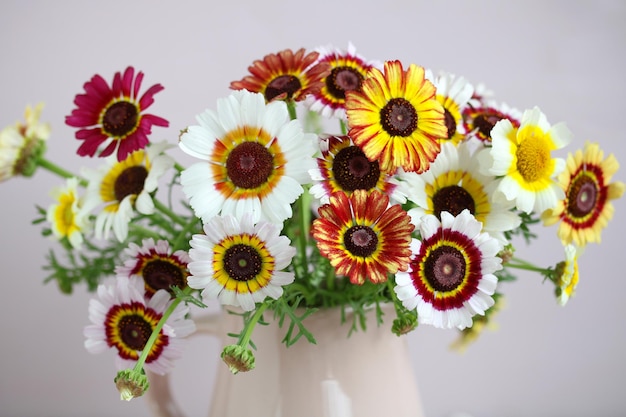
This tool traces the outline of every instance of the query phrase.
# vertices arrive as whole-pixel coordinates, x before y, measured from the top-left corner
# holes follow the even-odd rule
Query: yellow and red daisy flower
[[[463,124],[464,128],[469,135],[476,138],[486,144],[491,144],[491,131],[498,121],[505,119],[509,120],[515,129],[520,127],[521,114],[518,110],[509,107],[505,104],[498,105],[493,102],[488,103],[472,106],[472,105],[465,107],[462,113],[463,119]]]
[[[294,53],[290,48],[275,54],[268,54],[261,60],[255,60],[248,69],[251,74],[238,81],[231,82],[230,88],[236,90],[244,89],[253,92],[263,94],[267,103],[276,100],[301,101],[308,95],[320,90],[324,84],[323,79],[328,75],[329,65],[324,62],[316,62],[319,55],[317,52],[311,52],[305,55],[305,49],[301,48]]]
[[[118,161],[122,161],[132,152],[144,148],[149,142],[152,126],[169,127],[169,122],[163,118],[150,114],[142,113],[154,103],[154,95],[164,89],[162,85],[156,84],[151,87],[139,97],[139,92],[144,75],[141,71],[136,74],[133,67],[129,66],[123,74],[119,72],[115,73],[111,86],[98,74],[94,75],[84,86],[85,94],[78,94],[73,102],[77,106],[66,119],[66,124],[70,126],[80,128],[75,135],[77,139],[83,141],[77,152],[81,156],[94,156],[105,142],[109,141],[105,148],[100,151],[98,156],[105,157],[116,152]]]
[[[313,92],[307,99],[310,110],[317,112],[326,118],[334,117],[342,119],[345,117],[345,100],[347,91],[359,91],[366,76],[371,68],[377,68],[382,69],[382,63],[375,61],[367,61],[356,53],[356,48],[350,42],[346,51],[331,47],[321,47],[316,50],[320,55],[317,62],[328,63],[331,72],[324,79],[324,84],[320,89]]]
[[[405,72],[400,61],[387,61],[384,65],[384,73],[374,67],[363,82],[362,91],[346,91],[346,111],[349,128],[349,135],[357,146],[361,147],[369,160],[378,160],[382,170],[392,171],[400,166],[406,171],[421,173],[426,170],[440,151],[439,140],[447,137],[447,130],[444,117],[444,109],[436,99],[436,90],[432,83],[425,78],[424,68],[411,64]]]
[[[142,246],[136,244],[131,242],[125,252],[130,257],[126,261],[123,266],[119,266],[116,270],[117,275],[126,277],[137,276],[141,278],[145,285],[145,294],[146,298],[152,297],[155,292],[161,289],[168,291],[172,295],[174,294],[172,286],[176,286],[182,290],[187,286],[187,265],[190,259],[186,251],[180,250],[172,253],[168,241],[160,240],[156,242],[151,238],[143,239]]]
[[[574,243],[578,246],[583,246],[591,242],[601,242],[601,233],[613,216],[613,207],[611,200],[619,198],[624,194],[625,185],[621,182],[611,182],[612,177],[617,171],[620,165],[612,153],[604,160],[604,154],[597,143],[587,142],[583,150],[579,150],[573,155],[569,153],[566,163],[566,168],[558,178],[559,184],[565,193],[565,198],[559,202],[556,208],[546,211],[542,216],[545,225],[551,225],[560,221],[557,233],[564,244]]]
[[[144,284],[139,277],[118,277],[114,285],[109,286],[103,285],[98,286],[98,297],[91,300],[89,306],[89,318],[92,323],[84,328],[85,348],[91,353],[100,353],[112,348],[117,351],[116,363],[119,370],[133,367],[145,347],[147,342],[172,300],[168,292],[164,290],[157,291],[149,301],[144,300]],[[173,360],[182,356],[182,339],[196,330],[193,320],[184,318],[190,309],[183,304],[179,304],[168,318],[151,348],[144,365],[147,370],[163,375],[173,368]]]
[[[254,224],[251,213],[245,213],[240,219],[230,215],[214,217],[204,225],[204,234],[193,235],[191,242],[188,284],[191,288],[202,290],[201,295],[207,301],[218,299],[221,304],[237,306],[246,311],[253,310],[257,302],[262,302],[267,297],[278,299],[283,293],[282,286],[290,284],[294,279],[294,273],[285,271],[296,252],[287,237],[280,235],[280,226],[264,221]]]
[[[396,192],[398,184],[392,175],[381,170],[377,161],[369,161],[361,149],[352,142],[348,136],[329,136],[320,138],[322,157],[317,159],[318,168],[310,170],[310,174],[315,184],[310,188],[310,192],[324,204],[328,203],[329,196],[336,191],[342,191],[349,197],[357,188],[369,191],[376,189],[388,195],[399,202],[404,202],[406,199]]]
[[[397,204],[389,207],[389,197],[376,189],[369,193],[364,190],[355,190],[349,198],[344,192],[335,192],[330,197],[330,202],[318,208],[319,218],[315,219],[312,226],[312,233],[321,254],[329,260],[338,275],[347,276],[352,284],[363,284],[366,279],[374,283],[386,282],[388,274],[407,269],[410,254],[411,234],[414,228],[407,213]]]
[[[469,210],[465,210],[456,217],[447,212],[441,212],[441,222],[435,215],[426,215],[420,224],[421,241],[415,241],[409,271],[397,273],[395,291],[405,308],[417,311],[419,324],[429,324],[439,328],[455,328],[463,329],[472,326],[472,317],[477,314],[483,315],[494,303],[493,295],[497,285],[497,277],[493,274],[501,268],[501,260],[497,255],[502,248],[502,244],[488,234],[481,231],[482,225],[470,214]]]

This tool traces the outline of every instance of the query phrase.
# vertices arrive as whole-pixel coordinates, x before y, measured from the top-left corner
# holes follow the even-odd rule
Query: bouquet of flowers
[[[152,127],[168,127],[168,120],[147,112],[163,86],[156,84],[142,92],[143,74],[130,66],[114,75],[111,84],[98,74],[86,82],[65,122],[76,129],[79,157],[102,157],[103,165],[74,174],[46,159],[45,148],[51,129],[39,119],[43,107],[27,108],[25,120],[0,132],[0,179],[32,175],[40,166],[66,180],[52,195],[55,203],[39,210],[35,223],[43,225],[43,234],[57,239],[61,250],[48,253],[46,281],[55,281],[65,294],[79,284],[96,293],[89,305],[89,324],[84,330],[86,350],[94,353],[115,349],[118,361],[117,385],[125,400],[141,395],[149,388],[144,369],[164,375],[181,355],[184,338],[196,329],[189,307],[216,301],[241,315],[241,332],[221,355],[233,373],[254,369],[253,329],[271,313],[285,330],[284,342],[288,346],[303,338],[315,344],[315,335],[307,330],[306,318],[320,309],[337,308],[353,312],[350,331],[366,331],[365,313],[374,309],[382,322],[382,304],[394,305],[393,332],[401,336],[422,324],[460,330],[460,347],[475,338],[498,306],[504,282],[515,280],[514,269],[534,270],[550,283],[559,304],[565,305],[577,289],[579,258],[586,244],[598,241],[613,213],[612,200],[622,196],[625,184],[612,180],[619,163],[592,142],[561,159],[552,154],[568,145],[572,135],[563,123],[551,124],[538,107],[521,112],[496,100],[490,91],[459,76],[393,60],[382,62],[362,58],[351,43],[346,50],[328,46],[309,51],[287,49],[251,63],[248,75],[229,84],[233,92],[196,117],[197,124],[182,129],[179,137],[165,142],[151,141]],[[564,260],[555,265],[539,266],[516,257],[514,244],[538,238],[532,228],[558,224],[557,233],[564,247]],[[175,149],[199,160],[188,167],[181,166],[172,155]]]

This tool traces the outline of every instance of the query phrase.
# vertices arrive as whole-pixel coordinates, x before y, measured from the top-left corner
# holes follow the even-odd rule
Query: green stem
[[[187,225],[187,221],[172,211],[172,210],[155,198],[153,199],[155,207],[155,208],[170,218],[171,220],[184,227]]]
[[[525,270],[543,273],[549,272],[548,268],[543,268],[530,263],[522,259],[513,257],[511,261],[508,262],[503,266],[523,270]]]
[[[149,236],[158,241],[158,240],[163,239],[163,236],[157,232],[151,230],[132,222],[129,224],[130,230],[134,232],[131,234],[137,234],[138,231],[140,234],[145,236]]]
[[[179,164],[180,163],[175,163],[174,167],[179,173],[183,171],[184,169],[185,171],[185,167]]]
[[[296,105],[294,101],[292,100],[286,100],[285,103],[286,103],[289,114],[291,120],[293,120],[297,119]]]
[[[335,268],[331,265],[326,274],[326,281],[327,289],[332,292],[335,288],[335,283],[336,279]]]
[[[339,121],[340,125],[340,130],[342,133],[342,135],[346,135],[348,131],[348,128],[346,123],[344,120],[340,119]]]
[[[175,298],[168,307],[157,324],[155,328],[154,328],[150,337],[146,343],[138,360],[134,368],[135,371],[140,372],[143,368],[145,361],[158,337],[164,325],[182,300],[182,298]],[[187,296],[192,290],[189,286],[182,292]]]
[[[189,233],[192,229],[197,223],[198,219],[193,216],[187,223],[176,237],[173,243],[172,248],[173,252],[180,249],[183,249],[183,242],[189,238]]]
[[[43,157],[40,157],[37,162],[39,167],[43,168],[52,173],[66,179],[73,178],[78,178],[81,186],[87,186],[87,182],[83,179],[77,176],[54,163]]]
[[[256,310],[253,316],[246,323],[244,328],[239,337],[237,344],[242,347],[247,349],[249,343],[255,326],[268,306],[268,303],[262,303]]]
[[[297,207],[299,211],[298,215],[300,224],[300,231],[297,242],[298,248],[298,255],[301,259],[303,265],[305,265],[305,270],[304,272],[305,278],[308,278],[308,262],[307,249],[310,230],[311,215],[310,210],[310,201],[311,195],[306,187],[303,194],[300,196]]]
[[[397,295],[394,290],[394,283],[392,283],[390,279],[387,279],[386,284],[391,298],[394,305],[394,308],[398,317],[400,317],[402,313],[402,311],[399,306],[401,305],[401,303],[397,297]]]

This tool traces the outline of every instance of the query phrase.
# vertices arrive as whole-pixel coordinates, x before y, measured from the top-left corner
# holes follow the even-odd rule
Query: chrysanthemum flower
[[[384,65],[384,73],[375,68],[371,69],[363,83],[361,91],[346,91],[346,111],[349,128],[349,135],[357,146],[361,147],[369,160],[378,160],[382,170],[391,171],[400,166],[406,171],[417,172],[425,172],[440,150],[439,139],[447,137],[443,106],[435,98],[436,91],[432,83],[425,78],[424,68],[411,64],[405,72],[400,61],[387,61]]]
[[[128,225],[135,211],[144,214],[151,214],[155,211],[151,193],[157,189],[159,178],[174,165],[173,159],[162,152],[170,146],[166,142],[149,145],[145,150],[139,150],[132,153],[124,160],[119,162],[113,157],[109,158],[106,165],[98,170],[85,170],[84,175],[89,182],[85,199],[85,206],[92,208],[104,203],[102,211],[96,216],[95,229],[96,239],[108,239],[111,228],[119,242],[126,240],[128,232]]]
[[[98,297],[91,300],[89,306],[89,319],[91,323],[84,328],[85,348],[91,353],[100,353],[114,348],[117,352],[116,362],[118,371],[134,366],[152,333],[171,301],[170,294],[164,290],[157,291],[149,301],[144,300],[144,283],[137,277],[125,278],[119,277],[112,286],[100,285],[97,291]],[[158,374],[166,374],[173,366],[172,361],[182,356],[183,338],[195,331],[194,321],[184,318],[190,308],[181,303],[174,310],[159,333],[155,342],[152,346],[144,365],[146,369]]]
[[[328,63],[331,72],[325,77],[323,86],[318,90],[313,91],[307,98],[307,104],[310,110],[318,113],[327,118],[335,117],[341,119],[345,118],[345,106],[346,92],[354,90],[359,91],[368,72],[372,68],[382,69],[382,63],[377,61],[366,61],[363,57],[356,53],[356,48],[350,42],[346,51],[331,46],[316,48],[319,55],[317,62]]]
[[[420,224],[421,241],[414,241],[412,256],[408,271],[396,273],[396,283],[395,292],[406,309],[417,309],[419,324],[429,324],[439,328],[457,328],[462,329],[472,326],[472,317],[477,314],[483,315],[494,303],[492,296],[497,285],[497,278],[493,273],[501,268],[501,260],[496,256],[502,247],[499,242],[488,234],[481,231],[481,224],[466,209],[456,217],[447,212],[441,212],[441,221],[433,215],[426,215]]]
[[[45,145],[50,135],[50,126],[39,121],[40,115],[44,104],[40,103],[34,108],[27,106],[24,113],[25,122],[18,121],[14,125],[6,127],[0,131],[0,182],[7,180],[17,175],[30,176],[33,174],[36,168],[36,160],[45,150]]]
[[[494,194],[499,182],[495,177],[482,175],[476,153],[471,150],[469,142],[463,142],[456,146],[450,142],[442,143],[440,153],[427,172],[421,174],[409,173],[403,173],[400,177],[408,183],[407,192],[407,198],[417,205],[408,211],[414,224],[419,227],[421,217],[427,214],[434,214],[438,219],[445,210],[455,216],[467,209],[483,226],[484,231],[504,242],[504,232],[517,228],[521,221],[518,215],[512,211],[513,203],[502,199],[495,199]]]
[[[148,238],[143,240],[142,247],[136,244],[131,242],[125,252],[128,257],[123,266],[119,266],[116,270],[117,275],[128,277],[137,276],[141,278],[145,284],[145,295],[148,299],[157,291],[161,289],[166,290],[173,295],[172,286],[176,286],[182,290],[187,286],[187,266],[190,260],[186,251],[182,250],[178,250],[172,253],[168,241],[160,240],[155,243],[154,239]]]
[[[507,200],[514,201],[518,209],[527,213],[534,211],[540,213],[547,209],[556,207],[559,201],[565,198],[564,191],[560,188],[556,180],[557,175],[561,173],[565,167],[565,161],[560,158],[552,158],[551,152],[567,145],[571,139],[571,134],[563,122],[550,127],[545,115],[537,107],[524,112],[520,126],[517,130],[507,118],[499,121],[491,131],[492,147],[485,150],[481,163],[491,175],[503,176],[498,188]]]
[[[491,132],[496,123],[504,119],[509,120],[515,129],[519,128],[522,114],[516,109],[510,107],[504,103],[500,104],[491,101],[477,106],[469,106],[465,107],[462,113],[463,119],[463,123],[465,130],[470,137],[474,137],[486,144],[491,144]]]
[[[102,144],[109,141],[105,148],[99,152],[99,157],[105,157],[116,152],[118,161],[124,160],[131,152],[144,148],[149,142],[148,137],[151,133],[152,125],[164,127],[170,126],[168,121],[155,115],[142,113],[154,103],[154,95],[164,89],[160,84],[155,84],[139,97],[139,92],[144,75],[141,71],[135,75],[134,67],[130,66],[122,73],[115,73],[111,86],[98,74],[94,75],[84,86],[85,93],[76,95],[74,103],[77,107],[66,119],[66,124],[80,129],[75,133],[76,139],[84,141],[76,152],[81,156],[94,156]]]
[[[312,52],[305,55],[305,49],[301,48],[295,53],[289,49],[284,50],[276,54],[268,54],[261,60],[256,60],[248,69],[251,74],[238,81],[231,82],[230,88],[236,90],[244,89],[253,92],[262,94],[267,102],[279,100],[301,101],[308,95],[320,90],[323,86],[323,79],[328,74],[329,68],[328,64],[324,62],[315,63],[320,53]]]
[[[448,73],[442,73],[435,77],[432,81],[436,89],[436,99],[443,106],[444,112],[444,119],[447,130],[447,136],[440,141],[451,141],[452,143],[457,144],[465,139],[465,128],[463,121],[462,113],[473,94],[474,88],[465,78],[456,76]]]
[[[357,188],[369,191],[376,189],[390,196],[392,200],[403,203],[407,200],[398,189],[398,183],[392,174],[381,170],[378,161],[369,161],[361,149],[352,142],[348,136],[321,136],[320,140],[322,157],[317,159],[317,168],[309,171],[312,179],[315,183],[310,189],[311,193],[324,204],[328,203],[329,197],[333,192],[342,191],[349,197]]]
[[[330,197],[330,202],[318,208],[319,218],[314,220],[311,232],[322,255],[329,259],[337,274],[348,277],[353,284],[363,284],[366,279],[374,283],[386,282],[388,275],[401,270],[406,270],[410,255],[411,234],[414,228],[407,213],[397,204],[389,207],[389,197],[376,189],[369,193],[364,190],[355,190],[349,198],[344,192],[335,192]]]
[[[232,214],[238,217],[249,211],[254,214],[254,222],[265,219],[279,224],[292,215],[291,205],[304,190],[301,185],[310,182],[308,171],[314,167],[314,134],[305,134],[298,120],[290,121],[288,111],[283,102],[266,103],[262,95],[245,91],[236,91],[226,98],[218,100],[218,113],[209,110],[197,117],[199,125],[190,127],[182,134],[179,145],[183,151],[203,161],[186,168],[181,175],[183,190],[197,216],[206,222],[216,215]]]
[[[54,235],[59,239],[67,239],[73,248],[80,248],[83,242],[83,234],[89,226],[89,213],[83,209],[82,199],[78,194],[78,178],[68,178],[64,187],[55,188],[52,192],[52,196],[57,202],[49,207],[47,211],[47,221],[51,223],[51,228]]]
[[[579,281],[579,276],[578,259],[583,250],[582,248],[568,243],[564,248],[566,257],[565,261],[558,264],[555,271],[557,272],[555,293],[558,302],[561,306],[565,306],[570,298],[575,295],[575,291]]]
[[[294,281],[294,273],[282,271],[290,264],[295,252],[288,238],[280,235],[280,225],[262,221],[255,225],[249,212],[238,218],[231,215],[214,217],[204,225],[204,234],[193,235],[189,254],[191,261],[188,265],[189,270],[188,285],[192,288],[202,290],[201,294],[204,301],[219,299],[221,304],[237,306],[246,311],[253,310],[257,302],[261,302],[267,297],[278,299],[283,293],[283,286]]]
[[[543,213],[542,218],[545,225],[551,225],[559,221],[558,235],[565,245],[574,242],[577,246],[584,246],[590,242],[601,242],[601,233],[613,216],[613,207],[611,200],[619,198],[623,195],[625,186],[622,182],[611,183],[612,176],[617,172],[620,165],[612,153],[604,160],[604,154],[597,143],[587,142],[583,150],[578,150],[574,155],[569,154],[566,161],[566,169],[558,177],[559,184],[565,192],[565,199],[561,200],[556,207]]]

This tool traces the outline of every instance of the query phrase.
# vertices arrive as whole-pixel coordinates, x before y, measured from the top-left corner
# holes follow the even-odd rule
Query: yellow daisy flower
[[[444,118],[444,109],[435,97],[435,86],[425,78],[425,69],[413,64],[405,71],[399,61],[389,61],[384,63],[384,73],[374,67],[363,82],[361,91],[346,91],[346,112],[350,129],[348,133],[356,145],[362,148],[369,161],[378,160],[382,171],[392,171],[400,166],[406,171],[420,173],[426,171],[441,149],[438,140],[448,136]]]
[[[604,154],[597,143],[586,143],[583,150],[578,150],[574,155],[569,154],[566,163],[566,169],[558,178],[559,185],[565,192],[565,199],[561,200],[556,207],[543,213],[542,218],[545,225],[551,225],[559,221],[558,235],[564,244],[574,243],[578,246],[584,246],[590,242],[601,242],[601,232],[606,226],[613,215],[613,207],[610,201],[621,197],[624,192],[624,183],[620,182],[610,183],[612,177],[618,170],[619,164],[613,154],[604,159]]]
[[[88,214],[86,210],[81,210],[82,206],[82,201],[78,194],[78,178],[68,178],[64,187],[55,188],[51,194],[58,202],[50,206],[47,211],[47,219],[51,224],[51,228],[54,235],[59,239],[67,238],[73,248],[80,248],[83,242],[83,233],[88,225]]]

